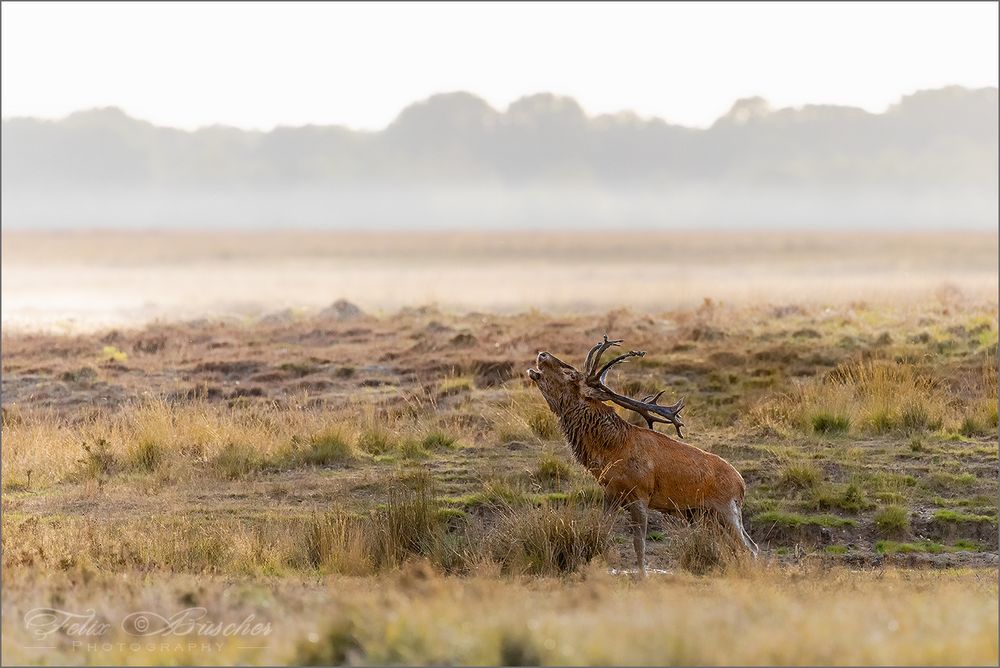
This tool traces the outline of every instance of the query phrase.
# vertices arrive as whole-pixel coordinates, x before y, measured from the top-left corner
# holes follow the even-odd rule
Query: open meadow
[[[3,234],[2,439],[3,663],[201,664],[996,664],[998,659],[997,234],[645,234],[619,235],[491,234]],[[605,517],[600,487],[573,459],[552,413],[524,373],[543,349],[577,366],[605,332],[648,354],[613,371],[608,383],[630,397],[665,391],[664,404],[685,396],[686,441],[731,461],[748,484],[743,520],[763,552],[756,562],[730,550],[712,522],[650,513],[649,579],[638,580],[625,516]],[[168,621],[186,614],[223,624],[249,622],[233,633]],[[73,620],[37,616],[41,607],[82,616]]]

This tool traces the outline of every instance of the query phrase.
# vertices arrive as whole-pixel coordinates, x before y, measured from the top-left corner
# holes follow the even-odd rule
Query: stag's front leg
[[[645,560],[644,554],[648,521],[648,517],[647,504],[641,500],[635,500],[629,504],[633,534],[633,543],[638,563],[638,567],[641,577],[646,577]]]

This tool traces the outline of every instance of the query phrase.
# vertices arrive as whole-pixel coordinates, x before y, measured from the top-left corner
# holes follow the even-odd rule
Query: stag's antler
[[[602,355],[608,348],[619,345],[623,340],[609,340],[605,333],[602,341],[593,347],[589,353],[585,365],[586,381],[589,386],[606,394],[610,401],[640,414],[647,422],[651,430],[656,422],[673,424],[679,437],[683,438],[682,428],[684,425],[679,415],[684,406],[683,398],[672,406],[662,406],[656,403],[665,390],[639,401],[617,393],[607,387],[605,383],[608,372],[616,365],[624,362],[633,357],[641,357],[645,355],[645,351],[630,351],[611,360],[598,370]]]
[[[593,370],[600,361],[600,358],[607,349],[613,346],[619,346],[624,340],[609,340],[606,333],[603,335],[603,341],[594,346],[589,352],[584,367],[585,373],[590,376]]]

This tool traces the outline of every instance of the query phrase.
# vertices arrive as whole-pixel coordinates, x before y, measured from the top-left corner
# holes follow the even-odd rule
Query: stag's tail
[[[730,503],[730,521],[745,545],[756,559],[759,552],[759,547],[752,539],[747,531],[743,526],[741,505],[737,500],[733,499]]]
[[[759,552],[759,548],[755,542],[754,542],[744,527],[741,531],[743,541],[746,546],[750,551],[755,558],[757,557]]]

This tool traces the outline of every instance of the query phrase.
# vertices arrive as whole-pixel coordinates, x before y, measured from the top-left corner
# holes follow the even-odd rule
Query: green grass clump
[[[955,498],[935,497],[930,501],[935,505],[945,507],[962,507],[985,506],[995,503],[995,498],[985,495],[976,495],[975,497],[969,498]],[[996,510],[994,507],[993,514],[996,515]]]
[[[876,551],[883,554],[910,553],[926,553],[935,554],[965,551],[977,552],[982,550],[981,546],[975,542],[962,539],[950,546],[927,540],[909,543],[903,543],[887,540],[876,541],[875,547]]]
[[[357,440],[357,446],[364,452],[375,455],[385,454],[394,449],[397,444],[393,435],[385,428],[375,425],[370,425],[362,431]]]
[[[423,448],[427,450],[432,450],[450,449],[456,446],[457,439],[442,431],[438,430],[433,430],[426,434],[420,443]]]
[[[996,523],[996,518],[984,515],[979,515],[947,509],[936,511],[933,515],[933,520],[942,522],[963,523],[974,523],[985,522]]]
[[[422,459],[428,457],[428,451],[423,447],[423,442],[413,439],[404,439],[400,445],[399,450],[401,455],[407,459]]]
[[[548,482],[558,482],[569,478],[572,472],[570,466],[564,461],[551,452],[545,452],[540,456],[534,475],[537,480]]]
[[[882,508],[878,511],[874,518],[874,522],[877,529],[884,535],[897,535],[905,533],[909,528],[909,515],[906,509],[901,506],[893,505]]]
[[[926,431],[931,425],[932,419],[926,407],[921,404],[912,404],[904,407],[900,414],[899,423],[901,431],[908,434],[916,433]]]
[[[900,474],[883,471],[861,473],[855,476],[854,480],[867,491],[880,500],[893,499],[899,499],[901,503],[910,493],[910,488],[917,486],[917,479],[907,474]]]
[[[126,460],[130,468],[147,473],[155,471],[165,458],[166,447],[160,440],[150,437],[142,437],[127,451]]]
[[[467,509],[472,509],[478,507],[483,507],[495,509],[524,507],[532,505],[535,501],[531,495],[519,487],[515,486],[504,480],[488,480],[483,484],[483,489],[479,492],[459,497],[452,497],[445,500],[451,503],[456,504]]]
[[[977,542],[966,539],[955,540],[954,547],[959,550],[970,551],[982,551],[982,546]]]
[[[760,416],[765,408],[771,422],[776,421],[818,434],[842,434],[854,430],[869,434],[914,433],[940,428],[943,416],[949,414],[948,397],[939,390],[936,380],[921,373],[910,363],[875,360],[841,364],[829,374],[779,399],[768,399],[750,414]]]
[[[850,419],[846,416],[823,412],[813,415],[810,421],[814,432],[821,434],[840,434],[848,432],[850,425]]]
[[[977,478],[973,475],[968,473],[958,474],[954,474],[942,471],[938,471],[929,474],[922,481],[924,487],[933,490],[941,492],[946,492],[960,488],[968,488],[976,484]]]
[[[816,488],[812,497],[807,505],[811,508],[818,510],[839,510],[853,514],[857,514],[872,507],[872,503],[868,501],[862,488],[854,482],[842,487],[827,486]]]
[[[948,547],[943,545],[929,540],[911,543],[904,543],[887,540],[878,540],[875,545],[876,551],[882,554],[913,553],[930,553],[934,554],[941,553],[948,551]]]
[[[809,515],[780,511],[771,511],[758,514],[751,519],[755,522],[792,527],[807,526],[818,526],[834,528],[848,526],[856,526],[857,521],[829,514]]]
[[[350,461],[355,458],[354,448],[342,431],[336,428],[328,428],[313,434],[303,448],[296,449],[293,457],[301,464],[315,466],[322,466]]]
[[[847,546],[843,545],[829,545],[824,548],[824,550],[827,554],[836,555],[840,555],[847,554],[849,550]]]
[[[784,467],[779,476],[779,485],[784,488],[789,489],[796,489],[803,490],[812,489],[818,486],[822,480],[822,475],[821,471],[811,464],[806,463],[800,464],[790,464]]]
[[[393,493],[383,507],[376,510],[371,529],[374,534],[372,546],[372,560],[376,567],[382,568],[398,566],[407,558],[413,556],[442,556],[438,549],[442,546],[445,523],[439,513],[439,507],[429,487],[420,484],[417,489]]]

